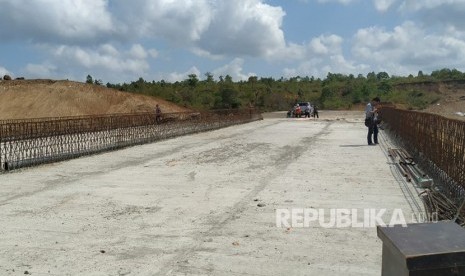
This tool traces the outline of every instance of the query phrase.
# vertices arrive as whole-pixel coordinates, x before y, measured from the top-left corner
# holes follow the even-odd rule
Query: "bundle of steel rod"
[[[465,214],[464,205],[465,201],[459,206],[452,201],[447,196],[440,192],[432,189],[426,189],[419,194],[425,206],[427,217],[429,221],[442,220],[450,220],[455,222],[462,226],[465,226]]]
[[[401,149],[389,149],[388,152],[389,155],[395,163],[396,166],[400,172],[406,179],[407,182],[414,182],[418,185],[423,188],[431,187],[433,181],[430,177],[420,170],[416,164],[413,159],[405,150]]]
[[[261,119],[260,111],[255,109],[242,109],[240,110],[221,110],[206,112],[165,113],[160,116],[151,113],[119,114],[95,116],[84,116],[74,117],[0,121],[0,171],[5,171],[17,169],[23,167],[63,160],[104,151],[113,150],[133,145],[141,144],[193,133],[211,130]]]

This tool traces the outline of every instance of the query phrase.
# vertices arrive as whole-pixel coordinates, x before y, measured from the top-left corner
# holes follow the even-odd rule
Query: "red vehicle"
[[[292,112],[292,117],[300,118],[303,117],[301,116],[310,118],[310,117],[312,113],[312,107],[310,103],[311,102],[301,102],[297,104],[296,104]]]

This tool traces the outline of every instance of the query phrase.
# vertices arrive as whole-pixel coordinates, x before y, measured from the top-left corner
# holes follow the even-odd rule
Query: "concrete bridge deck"
[[[412,214],[421,211],[415,189],[404,185],[385,153],[390,141],[381,133],[380,146],[365,146],[366,132],[360,112],[341,114],[322,111],[320,120],[275,118],[205,133],[197,134],[88,157],[37,167],[0,175],[0,275],[59,275],[379,275],[381,270],[381,244],[374,227],[352,228],[323,227],[316,221],[305,227],[276,227],[276,209],[288,210],[306,208],[327,210],[326,219],[333,208],[356,209],[387,209],[387,215],[400,208],[409,223]]]

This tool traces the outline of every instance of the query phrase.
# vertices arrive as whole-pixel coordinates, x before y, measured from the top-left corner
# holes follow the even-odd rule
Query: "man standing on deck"
[[[367,104],[365,111],[366,118],[365,119],[365,124],[368,128],[367,141],[369,146],[370,145],[374,145],[378,144],[378,134],[377,119],[378,113],[377,107],[380,102],[380,101],[379,97],[375,97],[372,101]]]
[[[162,114],[161,110],[158,103],[157,105],[156,103],[155,113],[156,117],[155,117],[157,125],[159,122],[160,124],[162,117],[161,119],[161,114]]]

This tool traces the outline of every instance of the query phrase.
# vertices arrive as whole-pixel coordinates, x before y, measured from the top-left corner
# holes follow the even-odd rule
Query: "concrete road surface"
[[[298,215],[290,227],[282,224],[277,227],[277,208],[280,212],[304,209],[326,211],[321,216],[330,222],[330,209],[358,209],[360,217],[365,209],[386,210],[387,223],[398,207],[410,223],[412,213],[420,210],[411,190],[399,180],[385,152],[390,143],[383,135],[380,146],[367,146],[362,113],[322,112],[319,119],[286,119],[278,113],[262,121],[130,148],[118,151],[37,167],[0,175],[0,275],[298,275],[381,275],[381,244],[376,235],[376,227],[324,227],[318,220],[310,221],[306,227],[300,227]],[[280,224],[287,219],[280,216]]]

